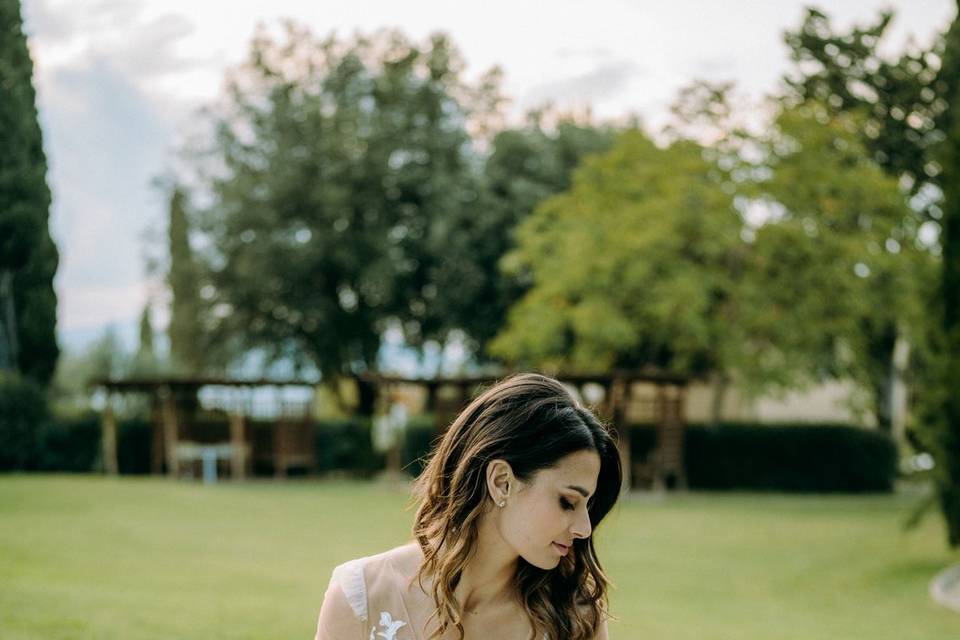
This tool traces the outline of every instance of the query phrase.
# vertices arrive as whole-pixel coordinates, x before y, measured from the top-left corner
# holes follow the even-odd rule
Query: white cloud
[[[524,96],[526,103],[538,103],[546,101],[585,103],[615,99],[633,82],[643,75],[643,71],[637,64],[627,60],[601,64],[586,72],[536,86]]]

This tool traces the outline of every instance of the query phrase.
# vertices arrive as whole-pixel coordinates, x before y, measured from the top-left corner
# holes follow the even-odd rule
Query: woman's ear
[[[505,506],[511,494],[511,489],[516,487],[516,482],[510,464],[501,459],[496,459],[489,462],[486,469],[486,481],[488,493],[495,504],[499,506]]]

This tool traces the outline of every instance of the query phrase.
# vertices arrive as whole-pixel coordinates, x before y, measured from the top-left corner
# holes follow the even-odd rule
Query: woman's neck
[[[492,518],[482,518],[479,526],[476,546],[463,571],[454,593],[466,614],[479,613],[515,600],[515,586],[514,582],[518,559],[516,552],[509,546],[496,529]]]

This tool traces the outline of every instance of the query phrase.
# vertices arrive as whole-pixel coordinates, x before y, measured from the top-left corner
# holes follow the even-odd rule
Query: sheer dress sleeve
[[[315,640],[366,640],[365,633],[367,617],[367,602],[362,570],[362,565],[357,561],[350,561],[334,569],[320,609]]]

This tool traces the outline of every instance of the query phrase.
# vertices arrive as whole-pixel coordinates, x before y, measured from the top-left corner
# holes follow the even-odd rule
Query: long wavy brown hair
[[[520,374],[502,381],[483,393],[461,412],[443,436],[414,486],[414,500],[419,503],[412,532],[425,557],[415,578],[423,588],[423,578],[432,578],[432,596],[437,607],[430,619],[438,618],[438,627],[427,640],[440,639],[449,627],[455,627],[463,640],[462,607],[453,593],[476,545],[481,515],[487,510],[486,463],[497,458],[507,461],[520,482],[529,482],[538,471],[555,466],[562,457],[581,450],[595,450],[602,461],[596,490],[587,508],[594,531],[618,499],[621,483],[620,457],[611,431],[554,379],[536,374]],[[601,566],[591,537],[574,540],[573,547],[554,570],[543,570],[519,558],[514,584],[519,602],[529,616],[537,638],[545,636],[551,640],[586,640],[595,638],[602,620],[608,616],[608,578]]]

